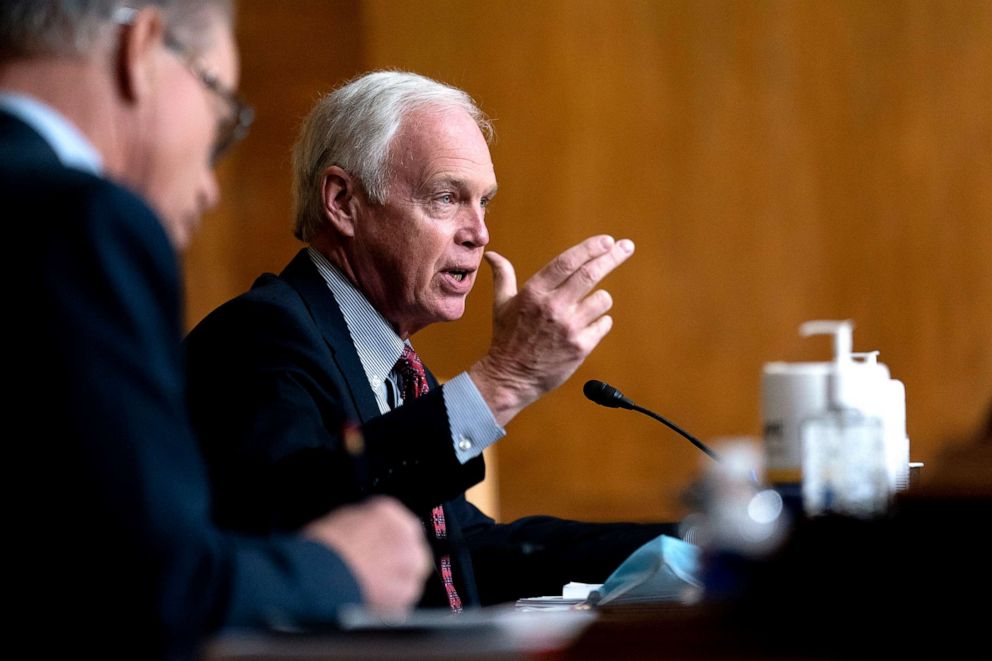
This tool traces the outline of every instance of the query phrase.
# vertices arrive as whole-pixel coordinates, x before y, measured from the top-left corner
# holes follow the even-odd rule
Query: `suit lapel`
[[[279,276],[286,281],[300,294],[323,337],[334,362],[347,384],[351,398],[362,422],[381,415],[374,394],[371,389],[345,321],[333,294],[311,261],[306,249],[302,249]]]
[[[381,414],[344,318],[332,293],[307,254],[307,250],[303,248],[279,276],[287,282],[299,293],[324,339],[333,361],[344,378],[355,407],[363,423]],[[462,598],[466,606],[479,604],[470,558],[461,531],[461,522],[454,508],[445,502],[444,507],[448,533],[447,547],[458,557],[456,563],[460,577],[459,589],[464,591]],[[438,388],[439,384],[431,372],[427,369],[427,377],[432,390]],[[446,599],[442,587],[440,594]],[[428,519],[424,526],[430,526]]]

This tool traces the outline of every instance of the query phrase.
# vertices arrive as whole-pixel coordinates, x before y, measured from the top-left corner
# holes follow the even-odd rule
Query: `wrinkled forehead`
[[[475,146],[480,143],[488,148],[483,133],[474,119],[467,110],[456,106],[427,105],[410,110],[404,114],[392,142],[417,140],[431,144],[447,141],[458,144],[464,144],[471,142]]]
[[[482,132],[473,118],[466,110],[456,107],[427,106],[411,111],[405,115],[392,141],[390,148],[390,158],[392,167],[408,167],[419,164],[425,167],[440,163],[484,173],[492,173],[493,167],[488,145]]]

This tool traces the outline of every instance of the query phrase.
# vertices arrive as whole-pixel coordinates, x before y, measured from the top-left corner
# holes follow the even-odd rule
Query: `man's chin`
[[[447,307],[440,311],[437,317],[437,321],[442,322],[448,322],[460,320],[464,316],[465,308],[464,301],[461,306],[455,306]]]
[[[460,300],[446,301],[444,305],[440,306],[435,312],[432,323],[457,321],[463,317],[466,309],[465,298],[461,296]]]
[[[196,231],[200,223],[199,217],[164,222],[166,233],[174,249],[178,253],[183,253],[189,246]]]

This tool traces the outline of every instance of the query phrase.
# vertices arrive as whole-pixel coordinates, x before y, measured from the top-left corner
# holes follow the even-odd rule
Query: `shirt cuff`
[[[499,426],[485,401],[466,371],[446,382],[442,390],[447,411],[452,440],[456,456],[462,464],[480,455],[485,448],[493,444],[505,435],[505,429]]]

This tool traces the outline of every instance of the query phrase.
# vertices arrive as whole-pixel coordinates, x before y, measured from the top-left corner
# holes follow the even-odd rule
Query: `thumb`
[[[494,299],[494,308],[499,308],[517,293],[517,285],[515,271],[511,263],[507,259],[495,252],[487,251],[484,256],[491,268],[493,273]]]

